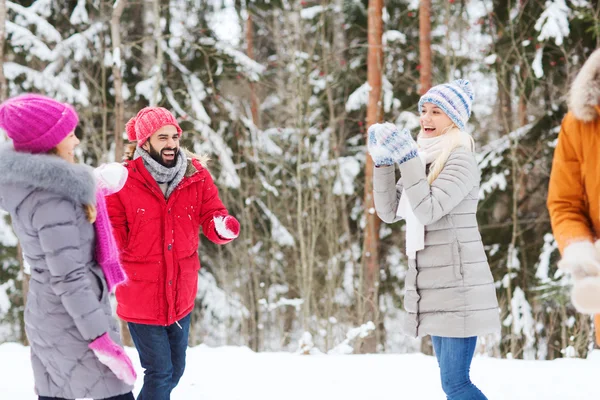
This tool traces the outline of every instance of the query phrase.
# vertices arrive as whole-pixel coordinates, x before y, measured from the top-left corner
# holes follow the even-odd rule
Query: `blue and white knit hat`
[[[456,125],[460,130],[464,130],[466,124],[471,114],[471,108],[474,96],[471,84],[468,80],[460,79],[452,82],[438,85],[433,87],[420,98],[418,105],[418,110],[420,114],[424,103],[431,103],[439,107]]]

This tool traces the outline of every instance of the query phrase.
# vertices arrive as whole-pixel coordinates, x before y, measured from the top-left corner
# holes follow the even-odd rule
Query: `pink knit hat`
[[[175,126],[180,137],[182,134],[182,130],[171,112],[162,107],[146,107],[139,111],[136,117],[130,119],[126,125],[127,134],[130,141],[137,141],[138,146],[142,146],[154,133],[164,126],[171,125]]]
[[[72,106],[41,95],[29,93],[12,98],[0,104],[0,127],[4,129],[13,142],[14,150],[33,153],[42,153],[51,150],[73,131],[78,123],[78,115]]]

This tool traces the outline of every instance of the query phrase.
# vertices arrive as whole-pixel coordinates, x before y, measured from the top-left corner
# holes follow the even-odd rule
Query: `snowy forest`
[[[477,353],[493,357],[547,360],[564,357],[586,357],[593,347],[593,320],[575,311],[569,300],[570,279],[557,270],[558,253],[545,203],[552,158],[570,84],[585,59],[600,43],[600,3],[588,0],[39,0],[0,1],[0,100],[31,90],[74,104],[80,116],[78,161],[94,166],[122,158],[125,147],[124,123],[146,105],[160,105],[174,112],[183,129],[182,146],[211,158],[209,169],[229,210],[241,223],[240,238],[223,248],[203,240],[199,251],[202,265],[189,345],[242,345],[258,352],[287,351],[349,353],[431,353],[430,341],[408,338],[401,333],[403,282],[407,269],[404,251],[404,222],[386,225],[375,215],[372,196],[372,161],[366,150],[365,135],[368,125],[384,120],[418,133],[417,103],[421,94],[433,85],[459,78],[470,79],[476,94],[468,131],[474,136],[482,180],[478,217],[501,308],[502,335],[480,338]],[[22,314],[27,293],[27,272],[7,214],[0,214],[0,342],[27,342]]]

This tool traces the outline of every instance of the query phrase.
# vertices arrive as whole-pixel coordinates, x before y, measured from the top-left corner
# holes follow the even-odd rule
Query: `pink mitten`
[[[234,239],[238,237],[240,229],[240,225],[236,218],[228,215],[226,216],[215,216],[214,219],[215,230],[220,237],[224,239]]]
[[[99,360],[101,362],[107,366],[121,380],[130,385],[134,384],[137,376],[132,363],[122,347],[113,342],[107,332],[90,343],[88,346],[94,353]]]

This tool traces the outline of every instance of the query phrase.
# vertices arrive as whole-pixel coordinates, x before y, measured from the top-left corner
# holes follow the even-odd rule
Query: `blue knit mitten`
[[[384,123],[382,124],[375,124],[368,128],[369,138],[368,142],[369,151],[376,165],[391,165],[394,161],[401,164],[417,156],[418,147],[407,128],[399,132],[394,124],[390,123]]]
[[[368,139],[367,143],[368,151],[372,158],[374,163],[376,167],[382,166],[386,166],[393,165],[394,161],[391,153],[388,149],[383,147],[378,139],[378,135],[376,134],[378,129],[386,129],[386,124],[373,124],[368,130]]]

